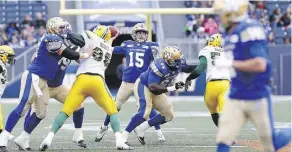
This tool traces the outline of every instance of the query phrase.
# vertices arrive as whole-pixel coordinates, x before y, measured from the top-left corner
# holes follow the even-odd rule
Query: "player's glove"
[[[185,86],[184,82],[180,81],[178,82],[176,82],[174,86],[168,87],[167,88],[168,93],[170,91],[176,91],[176,90],[184,88],[184,84]]]
[[[191,85],[191,80],[189,80],[187,79],[185,83],[185,90],[189,90],[188,89]]]

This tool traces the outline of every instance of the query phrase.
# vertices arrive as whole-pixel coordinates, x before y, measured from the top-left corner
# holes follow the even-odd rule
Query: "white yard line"
[[[197,102],[204,102],[204,97],[202,96],[169,96],[169,100],[173,102],[174,103],[180,103]],[[272,98],[273,102],[280,103],[284,103],[291,102],[292,97],[290,96],[272,96]],[[15,104],[19,102],[17,98],[2,98],[0,103],[5,104]],[[85,102],[86,103],[92,103],[94,102],[92,98],[87,98]],[[130,102],[135,102],[135,101],[134,97],[129,97],[131,98],[127,101]],[[60,103],[53,99],[50,99],[50,104],[53,103]]]

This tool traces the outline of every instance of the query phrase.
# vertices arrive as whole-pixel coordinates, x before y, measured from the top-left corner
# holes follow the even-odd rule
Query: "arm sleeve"
[[[85,45],[85,41],[82,35],[74,33],[72,33],[68,35],[68,39],[75,45],[76,45],[80,47],[84,47]]]
[[[207,65],[207,61],[206,57],[202,56],[198,59],[200,60],[200,64],[195,68],[187,78],[188,81],[195,79],[199,76],[201,72],[202,72],[206,69]]]
[[[113,52],[115,54],[125,54],[125,51],[123,46],[115,46]]]
[[[153,72],[150,72],[149,75],[148,80],[148,84],[154,84],[152,83],[159,84],[160,82],[160,80],[161,78]]]
[[[182,72],[189,73],[190,73],[198,66],[196,65],[189,65],[185,66],[183,69],[182,67]]]
[[[61,56],[71,60],[78,60],[80,58],[80,54],[74,50],[73,50],[70,48],[66,47],[63,51],[61,55]]]
[[[252,57],[262,57],[267,59],[268,57],[267,47],[261,42],[255,41],[251,44],[250,43],[249,52]]]
[[[0,72],[1,74],[4,70],[2,66],[0,66]]]

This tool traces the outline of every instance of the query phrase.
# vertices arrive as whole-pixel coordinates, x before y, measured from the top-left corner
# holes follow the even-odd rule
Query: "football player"
[[[214,2],[214,9],[220,17],[222,25],[226,28],[226,35],[224,47],[224,51],[226,51],[226,56],[219,57],[215,62],[215,66],[218,68],[233,68],[231,75],[231,85],[229,95],[224,108],[224,111],[219,121],[219,127],[217,135],[217,152],[230,152],[230,146],[235,139],[239,131],[247,122],[249,120],[254,124],[258,136],[263,146],[265,152],[275,152],[290,142],[291,136],[281,131],[274,131],[272,104],[270,93],[269,81],[271,77],[271,62],[268,53],[268,43],[266,34],[261,24],[256,20],[249,18],[248,13],[248,0],[218,0]]]
[[[33,104],[35,111],[30,117],[27,122],[21,136],[26,141],[19,146],[24,150],[29,150],[29,137],[31,133],[41,120],[45,118],[49,99],[49,89],[47,84],[47,80],[52,80],[59,68],[59,60],[65,57],[71,60],[77,60],[87,58],[92,54],[93,50],[92,45],[92,41],[90,46],[84,50],[84,53],[78,53],[73,50],[65,45],[63,40],[71,31],[69,23],[63,19],[59,17],[55,17],[50,19],[49,19],[46,25],[47,32],[42,38],[38,48],[36,57],[23,74],[21,80],[21,87],[20,91],[19,102],[15,109],[9,114],[6,124],[5,129],[0,135],[0,151],[7,151],[7,145],[10,134],[20,118],[26,113],[29,108]]]
[[[60,61],[60,68],[57,72],[54,79],[46,82],[48,83],[49,89],[50,98],[53,98],[63,104],[64,104],[66,97],[67,96],[69,92],[69,88],[68,88],[64,85],[62,85],[65,75],[67,67],[70,63],[71,62],[69,59],[63,58]],[[86,144],[83,138],[82,126],[83,120],[84,110],[84,106],[82,103],[81,105],[73,114],[73,120],[75,128],[75,131],[72,138],[73,142],[77,143],[79,145],[78,146],[86,148]],[[31,115],[31,110],[32,110],[34,114],[35,110],[35,109],[30,108],[25,118],[24,125],[24,129],[28,119]],[[21,145],[21,139],[24,139],[19,136],[19,137],[14,140],[18,144],[16,145]],[[78,50],[78,47],[74,46],[71,44],[67,44],[68,46],[71,45],[72,50]],[[35,57],[36,53],[35,53],[32,58],[32,62]]]
[[[168,99],[165,93],[171,91],[175,91],[184,87],[184,82],[178,82],[174,84],[175,79],[180,72],[185,72],[189,73],[194,70],[195,66],[187,65],[185,60],[181,52],[177,47],[168,46],[163,49],[162,58],[157,59],[151,64],[146,72],[142,73],[135,83],[134,90],[134,94],[137,102],[138,108],[138,114],[134,115],[123,133],[124,140],[127,141],[128,135],[135,129],[139,141],[143,144],[145,144],[144,135],[145,130],[152,126],[163,124],[172,120],[174,116],[173,108],[172,104]],[[148,118],[152,110],[155,109],[161,113],[147,121]]]
[[[105,110],[110,117],[111,126],[115,134],[116,138],[116,145],[117,149],[122,150],[128,150],[132,148],[125,143],[122,139],[122,135],[120,131],[120,122],[117,113],[117,109],[114,100],[111,95],[108,89],[104,80],[105,75],[105,71],[110,62],[112,54],[111,41],[116,37],[111,38],[111,31],[108,26],[98,26],[92,31],[94,32],[88,31],[83,32],[80,36],[83,41],[83,46],[80,47],[86,47],[88,39],[94,40],[96,44],[94,48],[93,56],[87,59],[80,60],[80,64],[77,73],[77,77],[66,99],[61,112],[57,116],[51,130],[43,141],[40,146],[40,150],[44,151],[49,148],[56,133],[62,126],[68,117],[72,115],[72,114],[88,96],[92,97],[97,104]]]
[[[144,23],[137,23],[133,28],[132,32],[132,36],[134,41],[130,40],[123,42],[120,46],[114,47],[113,54],[124,54],[126,57],[126,66],[123,72],[122,82],[117,94],[116,100],[115,100],[118,111],[120,111],[123,105],[129,98],[133,91],[134,84],[137,79],[141,73],[146,71],[150,64],[158,55],[158,44],[154,42],[146,42],[148,37],[148,29]],[[97,142],[101,141],[103,137],[108,129],[108,125],[110,121],[108,115],[103,124],[97,134],[95,141]],[[163,135],[159,125],[158,126],[154,126],[156,130],[158,138],[158,141],[166,141]],[[157,115],[157,111],[153,110],[150,114],[150,118],[151,118]]]
[[[199,59],[200,63],[192,73],[188,76],[186,80],[186,84],[185,88],[188,89],[188,85],[191,84],[191,80],[196,79],[202,72],[206,71],[206,83],[207,81],[206,88],[204,97],[205,103],[205,104],[211,114],[212,119],[215,125],[218,126],[219,115],[222,111],[224,106],[225,100],[225,96],[227,92],[229,89],[230,82],[229,69],[227,68],[223,68],[219,69],[215,68],[214,62],[216,58],[224,54],[222,47],[222,38],[220,34],[213,34],[207,41],[207,46],[202,49],[199,53]]]
[[[8,78],[7,67],[12,66],[15,64],[15,58],[14,60],[15,54],[13,48],[10,48],[12,47],[5,45],[1,45],[3,46],[0,46],[0,80],[0,99],[5,89],[6,85],[7,81],[8,83]],[[2,132],[3,128],[3,121],[2,110],[2,106],[0,103],[0,133]]]

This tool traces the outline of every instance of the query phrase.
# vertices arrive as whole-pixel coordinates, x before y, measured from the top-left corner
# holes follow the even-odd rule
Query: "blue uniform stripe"
[[[26,83],[25,86],[23,95],[21,99],[18,107],[16,108],[20,107],[21,109],[21,113],[26,104],[30,95],[30,92],[32,84],[32,74],[29,72],[27,75]]]
[[[275,141],[276,143],[275,139],[276,141],[275,137],[274,133],[275,133],[274,125],[273,121],[274,122],[273,116],[272,111],[273,113],[272,107],[272,103],[271,98],[269,95],[267,98],[268,112],[269,119],[270,123],[271,132],[272,136],[272,140],[274,148],[275,148]]]
[[[138,110],[141,115],[142,113],[142,117],[144,115],[146,107],[146,101],[144,87],[145,87],[141,82],[141,80],[138,85],[138,89],[139,103],[140,107],[139,105],[139,110]]]
[[[11,132],[17,123],[20,118],[24,108],[29,98],[30,94],[31,87],[32,81],[32,74],[29,72],[28,72],[26,80],[25,87],[23,91],[24,91],[21,99],[19,103],[15,109],[10,113],[7,119],[6,125],[5,128],[6,131]]]

